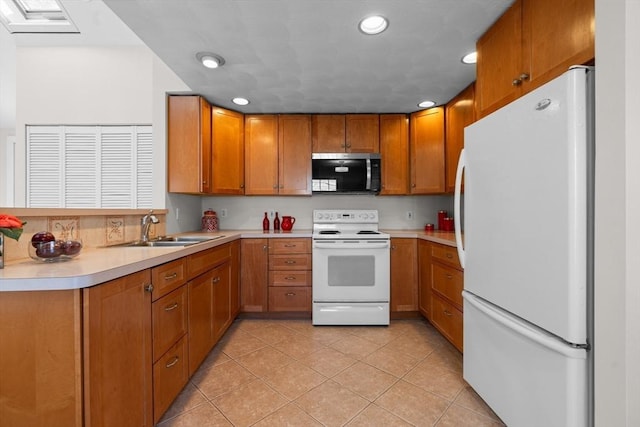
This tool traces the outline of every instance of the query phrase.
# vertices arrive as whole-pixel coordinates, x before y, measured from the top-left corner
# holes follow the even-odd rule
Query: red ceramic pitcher
[[[295,217],[289,216],[283,216],[282,219],[281,223],[281,227],[283,231],[290,231],[292,228],[295,222]]]

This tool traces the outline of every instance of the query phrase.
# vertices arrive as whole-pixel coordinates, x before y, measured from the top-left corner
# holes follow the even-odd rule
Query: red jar
[[[218,231],[218,220],[216,212],[212,210],[206,210],[202,218],[202,232],[213,232]]]
[[[424,228],[425,232],[434,231],[434,224],[429,223],[427,224],[426,224]]]
[[[440,230],[444,230],[444,220],[447,216],[447,212],[443,210],[439,210],[441,211],[438,211],[438,229]]]

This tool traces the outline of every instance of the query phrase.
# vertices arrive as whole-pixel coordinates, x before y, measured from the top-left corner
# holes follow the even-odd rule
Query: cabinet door
[[[411,132],[410,146],[411,160],[411,194],[432,194],[444,192],[445,184],[444,152],[445,148],[444,118],[445,114],[443,106],[412,113],[410,122]]]
[[[279,144],[278,148],[279,156],[279,187],[278,192],[282,195],[311,195],[312,188],[311,183],[311,116],[307,115],[280,115],[278,132],[279,134]]]
[[[417,268],[417,239],[391,238],[390,264],[391,272],[391,312],[412,311],[418,311],[418,291]]]
[[[464,145],[464,128],[475,121],[475,89],[473,83],[461,92],[447,104],[445,112],[446,127],[446,151],[445,155],[446,161],[445,169],[446,173],[446,183],[445,190],[453,193],[455,185],[455,178],[458,160],[462,149]]]
[[[408,131],[408,119],[406,115],[402,114],[384,114],[380,116],[380,146],[382,173],[382,186],[381,195],[403,195],[408,193],[409,183],[409,154]]]
[[[188,282],[188,301],[189,307],[188,314],[189,324],[188,328],[189,350],[189,377],[193,374],[209,352],[213,345],[214,340],[213,335],[213,287],[212,283],[213,277],[213,273],[209,271]]]
[[[214,344],[222,336],[231,322],[230,301],[230,289],[231,267],[230,262],[226,262],[212,270],[213,302],[213,323],[212,330]]]
[[[231,267],[230,290],[230,306],[231,318],[234,319],[238,314],[240,310],[240,255],[241,257],[240,241],[237,240],[230,243],[231,249]]]
[[[476,46],[478,55],[477,68],[477,106],[480,118],[484,116],[517,98],[521,93],[520,83],[517,79],[524,72],[522,52],[522,0],[516,0],[513,5],[509,8],[477,42]]]
[[[244,194],[244,118],[243,114],[217,107],[213,107],[212,112],[212,181],[211,192],[215,194]]]
[[[317,153],[336,153],[345,151],[345,115],[312,115],[312,152]]]
[[[152,356],[151,293],[144,288],[151,283],[151,275],[149,269],[83,290],[84,310],[85,406],[85,424],[92,427],[133,425],[140,426],[153,426],[152,377]]]
[[[347,114],[345,119],[346,125],[345,137],[346,151],[354,153],[380,153],[379,134],[379,115],[375,114]]]
[[[428,319],[431,320],[431,270],[431,244],[428,242],[423,240],[419,240],[418,245],[418,249],[419,299],[419,312]]]
[[[211,189],[211,108],[209,103],[203,98],[199,96],[168,96],[168,191],[182,193],[209,193]]]
[[[562,74],[572,65],[587,63],[594,58],[594,28],[595,4],[594,0],[575,0],[567,1],[545,0],[523,0],[522,22],[524,61],[523,69],[528,70],[529,78],[522,83],[524,92],[528,92]]]
[[[245,195],[271,195],[278,194],[278,117],[274,115],[246,115],[245,120]]]
[[[241,260],[242,264],[241,275],[241,312],[266,312],[268,307],[268,296],[267,292],[268,280],[268,239],[241,239]]]

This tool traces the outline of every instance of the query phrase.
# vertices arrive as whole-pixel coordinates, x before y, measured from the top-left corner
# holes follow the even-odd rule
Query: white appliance
[[[587,67],[572,67],[569,71],[465,129],[465,144],[458,167],[454,203],[456,235],[461,262],[464,268],[464,347],[463,376],[504,422],[511,427],[529,426],[564,427],[592,425],[593,280],[592,275],[593,240],[593,110],[594,69]],[[460,228],[461,198],[461,178],[464,171],[464,245]]]
[[[390,275],[390,235],[378,231],[378,210],[314,210],[313,215],[312,259],[313,263],[313,281],[312,294],[313,298],[312,321],[314,325],[389,325]]]

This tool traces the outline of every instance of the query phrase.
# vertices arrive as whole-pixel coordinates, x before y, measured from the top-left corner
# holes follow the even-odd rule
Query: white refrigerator
[[[465,143],[458,167],[454,206],[457,244],[464,273],[464,342],[463,377],[508,426],[582,427],[592,425],[593,282],[592,271],[593,246],[594,68],[573,66],[566,73],[480,120],[465,129]],[[464,193],[459,193],[463,177]]]

